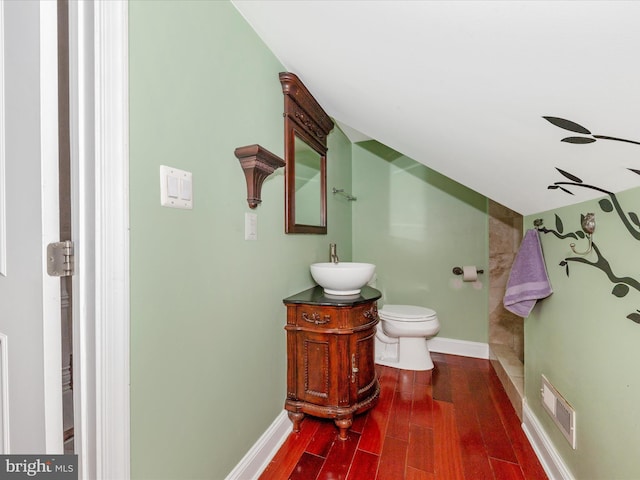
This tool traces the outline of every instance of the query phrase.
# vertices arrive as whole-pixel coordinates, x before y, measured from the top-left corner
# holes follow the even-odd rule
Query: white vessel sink
[[[325,293],[332,295],[352,295],[360,293],[362,287],[366,285],[372,278],[375,271],[375,265],[370,263],[342,262],[335,263],[326,262],[324,263],[317,263],[310,265],[310,269],[312,277],[319,285],[323,287]]]

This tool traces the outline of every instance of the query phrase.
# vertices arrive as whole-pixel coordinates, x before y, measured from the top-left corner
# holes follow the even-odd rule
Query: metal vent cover
[[[576,414],[573,408],[562,396],[557,390],[548,380],[544,375],[542,375],[541,398],[543,406],[574,450],[576,447],[576,430],[575,426]]]

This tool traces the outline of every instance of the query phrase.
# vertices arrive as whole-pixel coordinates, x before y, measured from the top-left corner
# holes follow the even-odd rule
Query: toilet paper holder
[[[463,274],[463,270],[462,267],[459,267],[457,266],[453,268],[452,272],[456,275],[461,275]],[[477,273],[479,274],[483,274],[485,270],[481,269],[477,269]]]

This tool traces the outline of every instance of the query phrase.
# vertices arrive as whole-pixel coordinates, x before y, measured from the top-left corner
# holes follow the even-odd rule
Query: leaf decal
[[[564,119],[556,117],[546,116],[542,117],[554,125],[563,129],[578,133],[590,135],[592,133],[584,127],[574,122]]]
[[[566,275],[569,276],[569,269],[568,262],[567,262],[563,260],[559,264],[559,266],[564,267],[565,267]]]
[[[563,223],[560,217],[556,214],[555,217],[556,231],[557,229],[558,233],[562,234],[564,229],[563,224]]]
[[[625,318],[627,318],[635,322],[640,324],[640,313],[637,313],[635,312],[630,314]]]
[[[574,195],[574,193],[565,188],[561,187],[559,187],[560,189],[566,193],[573,195]]]
[[[575,144],[587,144],[592,143],[596,141],[596,139],[587,137],[567,137],[560,140],[563,142]]]
[[[640,226],[640,220],[637,214],[633,212],[629,212],[628,214],[631,221],[637,225],[638,226]]]
[[[626,296],[629,291],[629,286],[624,284],[618,284],[613,288],[612,293],[613,295],[619,298]]]
[[[603,199],[599,201],[600,208],[605,212],[609,212],[613,211],[613,206],[611,202],[607,199]]]
[[[640,175],[640,170],[629,168],[628,169],[628,170],[639,175]]]
[[[563,176],[572,181],[580,184],[584,182],[578,177],[561,169],[556,167],[556,170],[563,175]]]
[[[581,229],[580,231],[576,231],[575,233],[580,239],[584,239],[585,238],[585,234]]]

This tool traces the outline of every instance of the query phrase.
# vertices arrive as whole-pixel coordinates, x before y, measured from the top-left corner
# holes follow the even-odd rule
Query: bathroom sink
[[[328,262],[323,263],[317,263],[310,265],[310,269],[312,277],[319,285],[323,287],[325,293],[332,295],[352,295],[360,293],[361,288],[367,284],[372,279],[375,269],[375,265],[369,263],[347,262],[340,262],[336,263]]]

